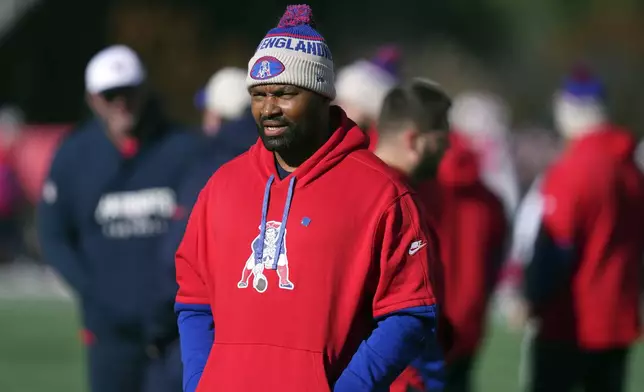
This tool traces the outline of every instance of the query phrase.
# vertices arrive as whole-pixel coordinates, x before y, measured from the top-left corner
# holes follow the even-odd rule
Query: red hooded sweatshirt
[[[542,231],[557,248],[570,250],[570,275],[542,303],[535,303],[536,316],[540,318],[540,336],[545,339],[573,342],[587,349],[608,349],[628,346],[640,336],[639,313],[639,302],[641,290],[642,257],[644,253],[644,177],[634,161],[635,140],[628,132],[608,126],[604,126],[590,134],[572,142],[560,160],[552,166],[546,174],[542,186],[544,201]],[[531,264],[546,262],[552,258],[553,252],[544,253],[547,257],[541,257],[539,242],[535,247],[535,257]],[[555,278],[549,273],[549,281]]]
[[[378,141],[378,133],[377,129],[374,125],[369,128],[366,132],[366,133],[369,138],[369,149],[370,151],[374,151],[376,149]]]
[[[374,329],[374,318],[407,308],[434,305],[435,301],[430,282],[429,259],[433,245],[409,190],[388,167],[367,150],[368,138],[342,113],[340,126],[320,149],[294,172],[280,181],[273,156],[260,141],[247,152],[224,166],[215,173],[200,195],[176,258],[179,303],[211,305],[216,330],[214,343],[197,391],[237,391],[328,392],[362,342]]]
[[[439,166],[438,178],[419,185],[416,190],[423,205],[424,216],[429,227],[437,228],[440,241],[439,251],[442,265],[436,268],[436,274],[442,276],[433,287],[442,309],[439,318],[439,340],[444,350],[447,363],[456,358],[475,355],[484,334],[487,306],[500,268],[508,234],[508,223],[502,202],[481,180],[478,156],[464,138],[455,133],[450,133],[450,146]],[[420,374],[410,366],[392,385],[390,392],[406,391],[408,387],[418,388],[422,383]],[[377,134],[372,129],[369,133],[371,150],[377,145]]]
[[[483,184],[480,174],[478,156],[463,138],[453,132],[450,136],[450,146],[439,166],[438,178],[419,185],[416,190],[423,205],[423,209],[428,226],[438,228],[442,266],[435,271],[442,277],[434,287],[441,306],[439,321],[439,340],[446,354],[447,363],[456,358],[475,354],[483,337],[487,305],[500,268],[508,231],[508,223],[501,200]],[[422,383],[420,376],[416,370],[410,367],[392,385],[390,392],[406,391],[408,387],[419,388]],[[377,142],[377,134],[369,136],[371,143]]]

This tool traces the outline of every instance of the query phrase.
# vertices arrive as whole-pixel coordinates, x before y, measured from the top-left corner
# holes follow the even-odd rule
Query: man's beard
[[[262,118],[257,126],[259,136],[263,143],[266,149],[272,152],[278,152],[287,151],[292,148],[296,148],[302,141],[301,133],[298,126],[289,121],[283,117],[276,118],[270,118],[270,120],[277,121],[284,124],[287,128],[286,131],[279,135],[275,136],[266,136],[262,122],[269,119],[267,118]]]
[[[423,158],[420,163],[412,173],[412,178],[417,181],[422,181],[432,179],[436,177],[440,163],[445,152],[441,151],[436,153],[426,152]]]

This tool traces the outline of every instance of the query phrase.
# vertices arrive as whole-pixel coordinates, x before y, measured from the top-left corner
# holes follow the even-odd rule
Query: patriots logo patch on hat
[[[284,64],[276,58],[271,56],[265,56],[258,59],[252,67],[250,71],[250,75],[252,79],[259,80],[264,80],[272,78],[277,76],[284,72],[285,68]]]

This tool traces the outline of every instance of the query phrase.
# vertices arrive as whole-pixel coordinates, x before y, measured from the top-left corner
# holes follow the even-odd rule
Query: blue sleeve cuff
[[[368,339],[361,344],[351,361],[334,386],[334,392],[365,391],[386,391],[398,375],[415,359],[419,357],[429,344],[434,346],[436,337],[437,314],[435,305],[405,309],[380,318],[376,328]]]
[[[184,382],[184,392],[195,392],[198,386],[201,377],[203,372],[199,372],[197,373],[192,375],[188,380],[189,381]]]
[[[175,310],[178,315],[178,322],[181,346],[181,353],[183,365],[183,387],[185,392],[194,392],[196,389],[207,362],[211,348],[214,343],[214,323],[210,306],[206,305],[175,303]]]

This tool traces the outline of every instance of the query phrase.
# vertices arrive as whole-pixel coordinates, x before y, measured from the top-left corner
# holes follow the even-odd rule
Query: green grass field
[[[0,300],[0,392],[86,392],[83,359],[83,351],[78,339],[77,326],[77,315],[71,304],[58,301],[16,301],[10,302]],[[510,335],[497,328],[493,332],[488,341],[484,355],[479,361],[478,376],[479,392],[515,392],[519,390],[517,372],[519,361],[520,337]],[[631,365],[630,392],[644,391],[644,348],[640,345],[635,353]]]

